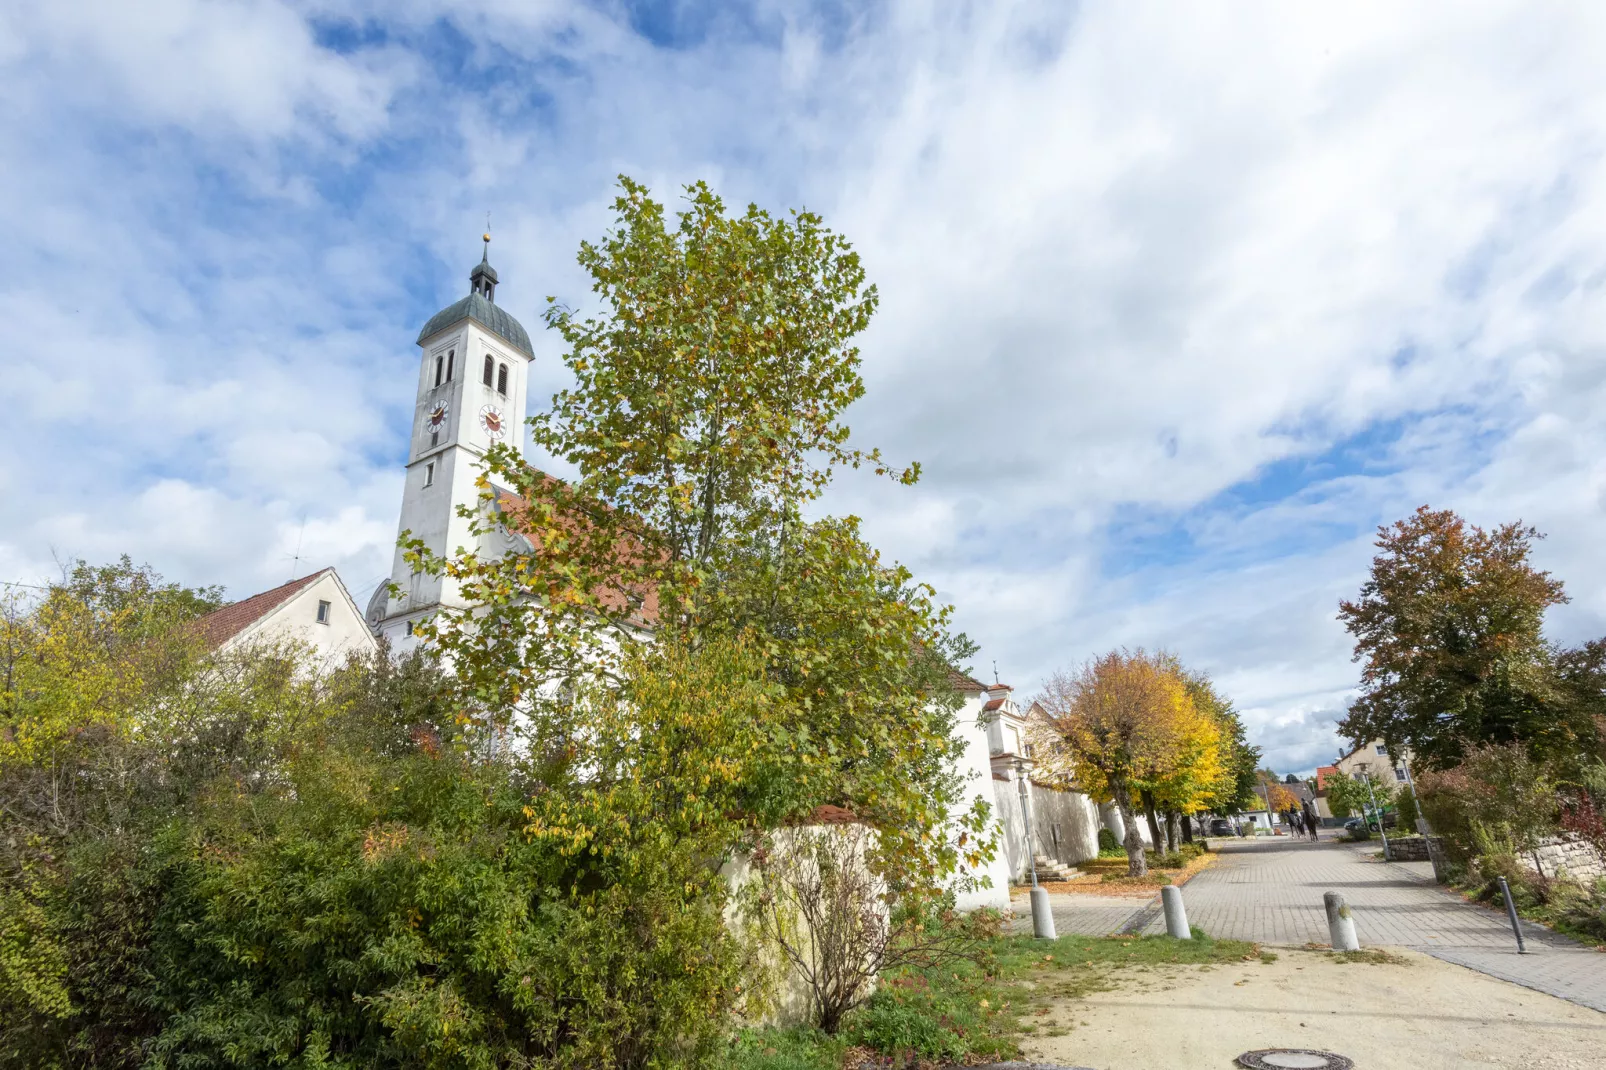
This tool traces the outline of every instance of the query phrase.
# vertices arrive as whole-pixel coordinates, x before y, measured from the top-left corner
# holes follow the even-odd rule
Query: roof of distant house
[[[333,568],[327,568],[223,607],[199,619],[196,624],[208,646],[215,650],[272,612],[302,590],[327,573],[334,572]]]
[[[958,670],[951,669],[949,673],[949,683],[955,690],[967,692],[984,692],[988,690],[988,685],[983,684],[967,674]]]

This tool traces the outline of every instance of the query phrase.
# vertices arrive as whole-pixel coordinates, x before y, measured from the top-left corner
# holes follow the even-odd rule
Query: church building
[[[479,509],[478,465],[492,445],[506,445],[522,456],[527,379],[533,352],[528,333],[516,318],[495,303],[498,275],[488,261],[489,234],[481,261],[470,273],[470,293],[428,319],[416,340],[420,350],[418,382],[398,532],[410,532],[438,556],[447,557],[462,549],[474,549],[493,558],[517,546],[522,537],[505,532],[477,538],[470,530],[472,522],[459,515],[459,507]],[[371,598],[366,615],[371,628],[397,651],[411,649],[415,625],[441,607],[465,606],[453,580],[413,572],[398,544],[389,585],[382,583]]]
[[[443,558],[471,548],[487,559],[530,546],[522,536],[501,527],[479,536],[458,509],[481,509],[477,480],[486,451],[503,444],[522,456],[528,372],[534,357],[529,335],[517,319],[496,303],[498,276],[488,259],[489,234],[482,258],[469,274],[469,294],[430,317],[418,334],[418,377],[398,526]],[[988,906],[1009,910],[1009,882],[1026,871],[1028,852],[1047,866],[1056,858],[1073,863],[1096,852],[1097,809],[1078,794],[1069,806],[1041,794],[1028,804],[1045,826],[1026,836],[1017,778],[1025,776],[1018,734],[1021,720],[1005,685],[986,686],[956,671],[953,685],[963,698],[956,727],[967,747],[959,763],[975,791],[996,808],[1004,836],[997,856],[984,868],[992,886],[960,896],[961,908]],[[388,584],[380,583],[360,618],[332,568],[218,611],[217,632],[244,628],[243,620],[271,613],[280,622],[274,635],[302,625],[308,639],[327,639],[316,630],[333,621],[342,636],[353,630],[384,641],[397,653],[415,647],[417,625],[442,608],[467,608],[452,579],[413,572],[398,544]]]

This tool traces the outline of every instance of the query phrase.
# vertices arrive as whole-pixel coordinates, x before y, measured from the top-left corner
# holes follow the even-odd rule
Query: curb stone
[[[1070,1066],[1063,1064],[1012,1061],[1008,1062],[987,1064],[982,1066],[967,1068],[967,1070],[1091,1070],[1091,1068]]]

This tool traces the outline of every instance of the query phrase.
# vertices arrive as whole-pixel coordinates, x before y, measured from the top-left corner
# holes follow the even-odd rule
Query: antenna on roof
[[[302,542],[304,534],[306,519],[305,513],[303,513],[295,552],[293,556],[292,573],[289,579],[293,580],[297,578],[301,553]]]

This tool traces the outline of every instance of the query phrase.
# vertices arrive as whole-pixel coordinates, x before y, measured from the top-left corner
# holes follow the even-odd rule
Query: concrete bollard
[[[1030,898],[1033,920],[1034,937],[1042,939],[1055,939],[1057,934],[1051,911],[1047,889],[1035,886],[1030,890]]]
[[[1188,922],[1180,888],[1174,885],[1166,885],[1161,888],[1161,894],[1168,935],[1178,939],[1191,939],[1191,932]]]
[[[1352,914],[1340,893],[1327,891],[1324,895],[1324,901],[1329,927],[1331,945],[1334,951],[1358,951],[1360,947],[1356,933]]]

